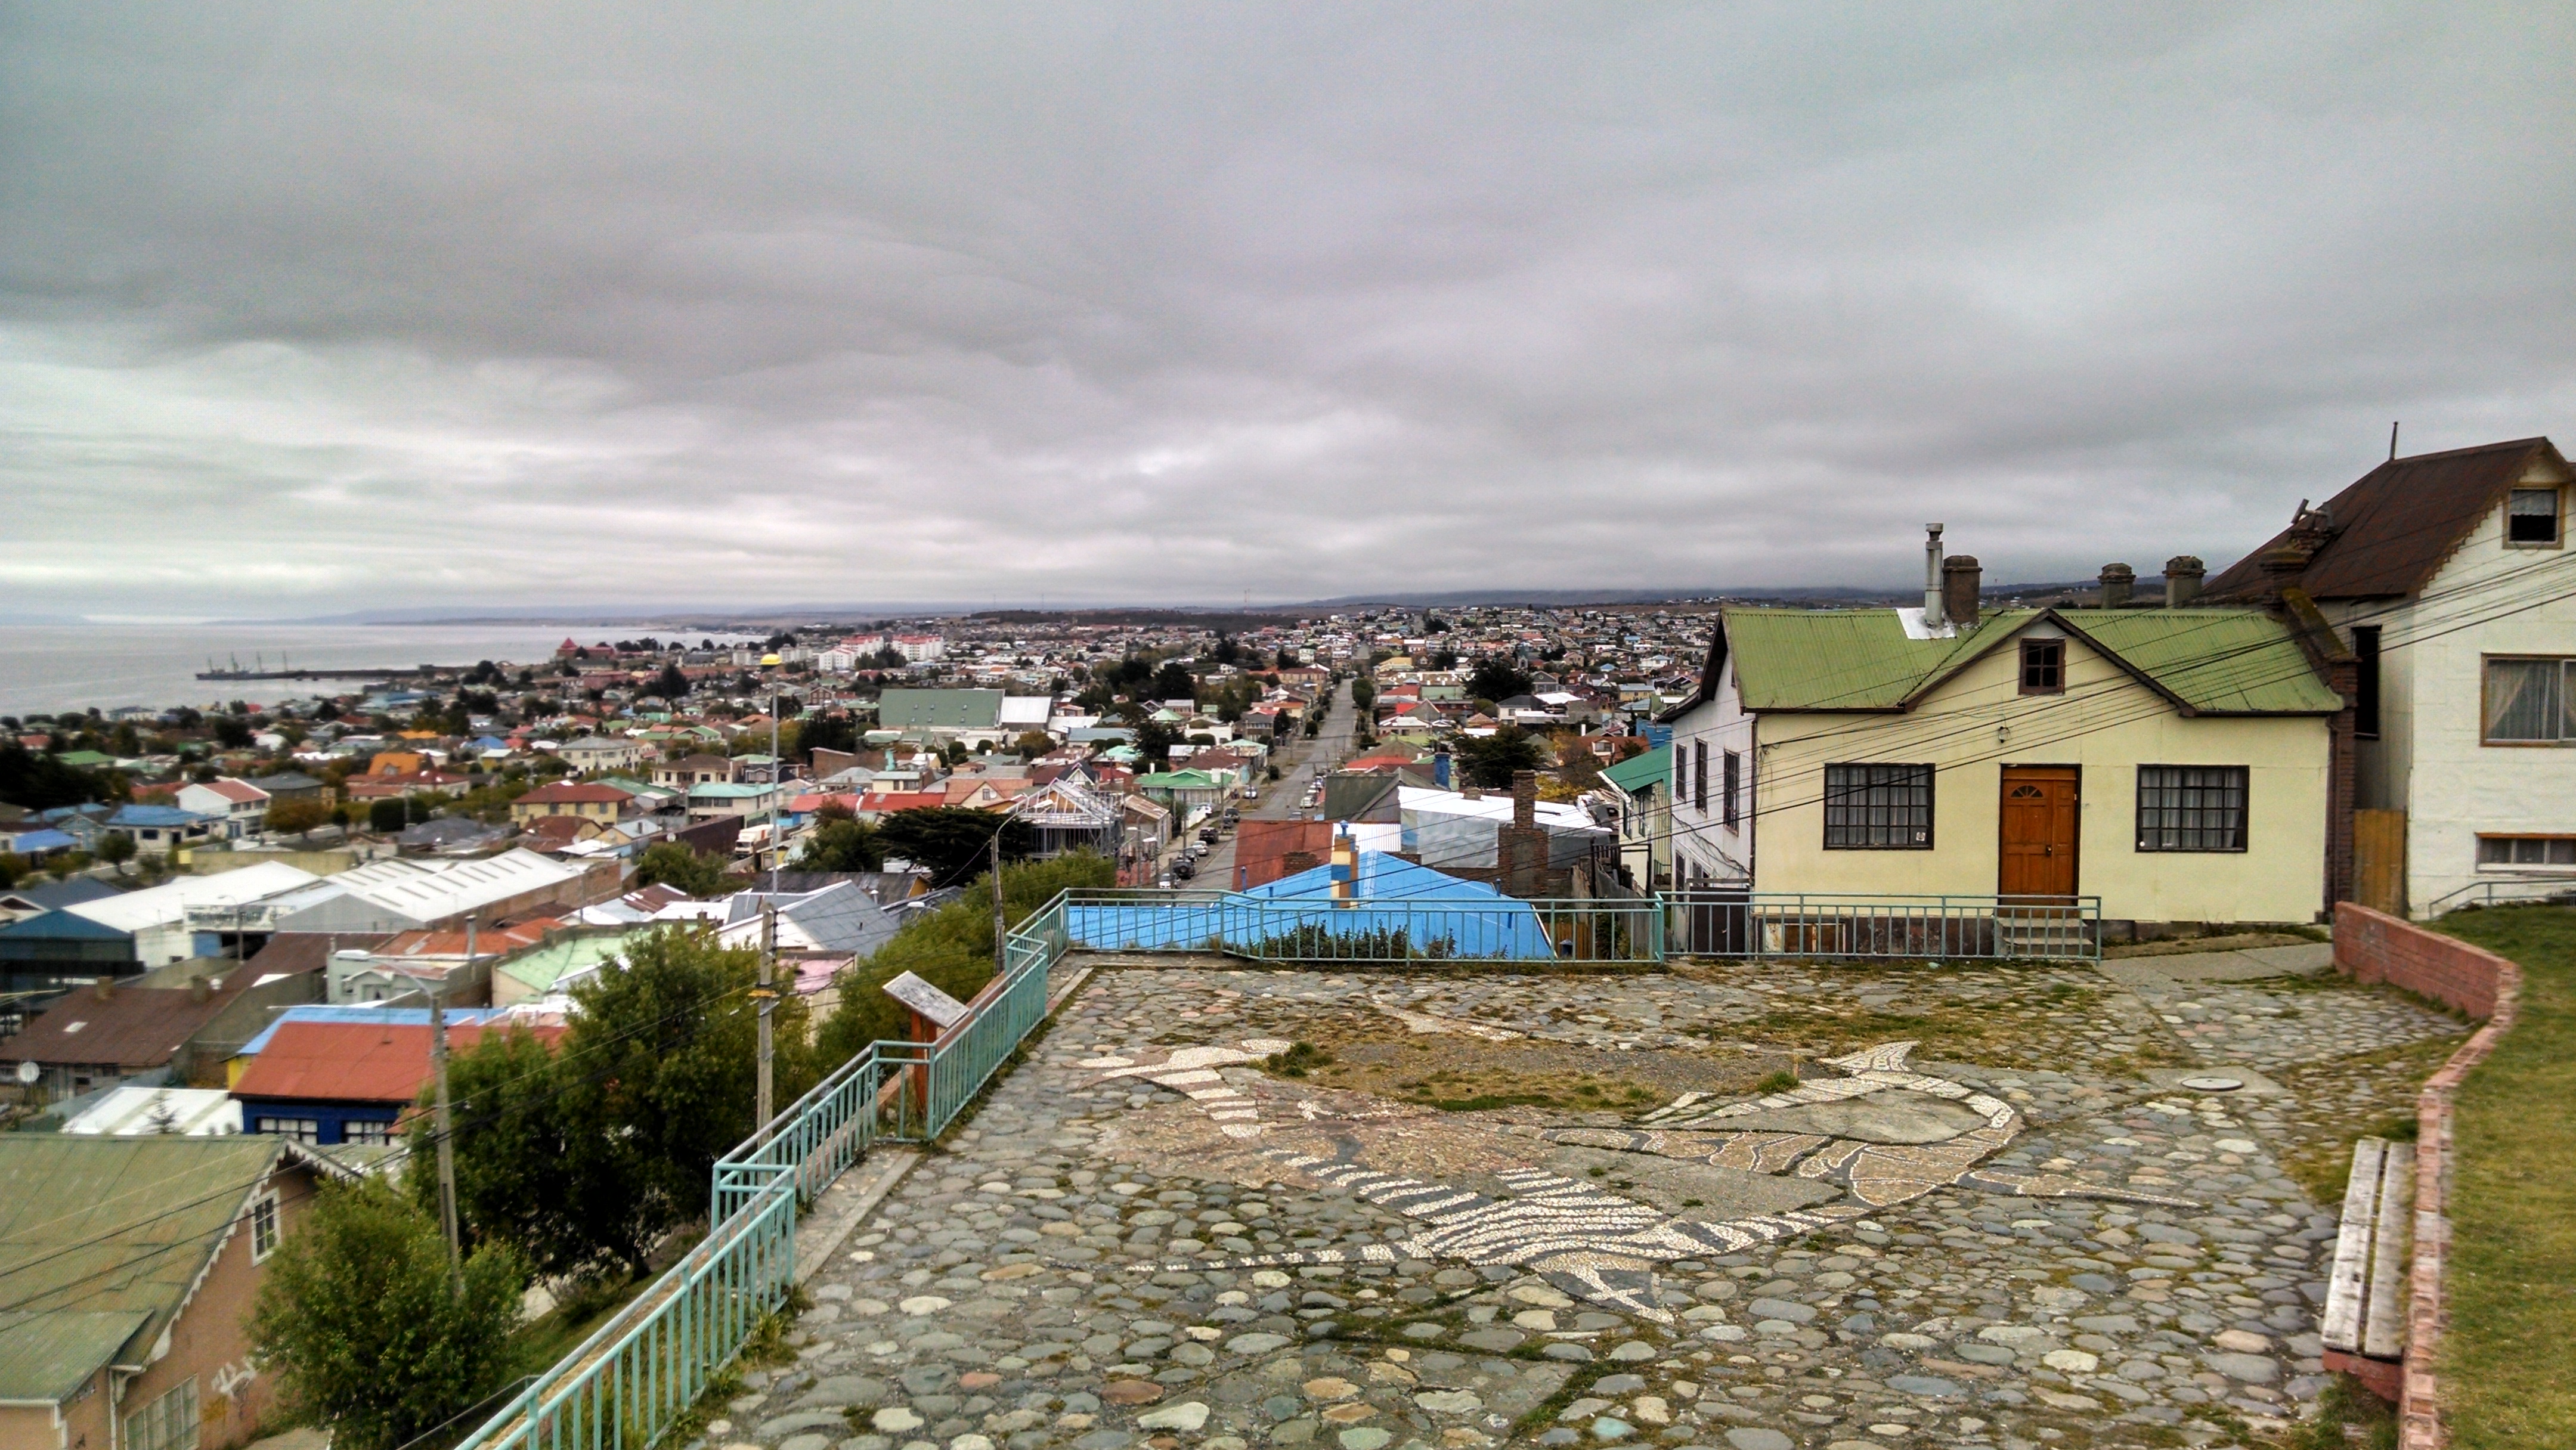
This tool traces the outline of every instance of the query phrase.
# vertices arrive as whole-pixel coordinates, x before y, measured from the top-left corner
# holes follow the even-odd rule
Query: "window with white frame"
[[[383,1145],[393,1141],[393,1124],[387,1121],[350,1119],[343,1122],[343,1142],[351,1144]]]
[[[2543,867],[2576,867],[2576,836],[2498,835],[2481,834],[2477,841],[2477,863],[2482,868]]]
[[[2512,489],[2507,503],[2506,540],[2508,547],[2549,547],[2559,545],[2562,537],[2562,491],[2554,487]]]
[[[2484,661],[2483,702],[2483,743],[2515,745],[2576,743],[2576,660],[2563,657],[2490,657]]]
[[[1829,849],[1931,849],[1933,842],[1933,767],[1928,764],[1852,764],[1827,764],[1824,797],[1824,848]]]
[[[281,1228],[278,1197],[273,1190],[264,1193],[253,1203],[250,1213],[252,1251],[254,1263],[262,1262],[275,1248],[279,1240]]]
[[[199,1425],[196,1377],[191,1376],[126,1417],[124,1443],[127,1450],[197,1450]]]
[[[2136,847],[2140,852],[2235,852],[2245,850],[2249,769],[2241,766],[2149,766],[2139,766]]]

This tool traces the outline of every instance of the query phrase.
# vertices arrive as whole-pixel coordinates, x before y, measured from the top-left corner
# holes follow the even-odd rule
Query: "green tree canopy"
[[[1516,727],[1506,725],[1489,738],[1466,737],[1459,742],[1456,752],[1467,780],[1485,789],[1509,789],[1516,771],[1543,769],[1549,762],[1538,738]]]
[[[13,739],[0,742],[0,801],[37,811],[107,799],[106,782],[94,773],[65,764],[51,754],[38,754]]]
[[[1465,686],[1465,693],[1473,699],[1496,702],[1529,693],[1532,685],[1531,677],[1505,657],[1489,656],[1478,660]]]
[[[378,1180],[326,1185],[268,1262],[247,1328],[253,1352],[278,1375],[289,1408],[331,1426],[334,1445],[345,1450],[389,1450],[440,1424],[502,1385],[516,1369],[509,1342],[527,1275],[507,1245],[486,1244],[466,1259],[461,1290],[452,1283],[446,1247],[435,1222]]]
[[[649,846],[639,857],[634,881],[637,888],[657,884],[666,884],[693,897],[713,897],[725,888],[724,872],[720,864],[711,858],[699,856],[686,845],[676,841],[662,841]]]
[[[985,868],[993,834],[1000,830],[1004,860],[1026,859],[1033,847],[1033,835],[1026,823],[967,807],[926,807],[894,812],[882,818],[875,833],[884,857],[899,857],[931,872],[934,886],[952,886]]]
[[[672,927],[633,940],[621,956],[572,989],[576,1010],[562,1046],[565,1112],[614,1139],[599,1179],[632,1199],[619,1221],[648,1236],[705,1213],[712,1163],[756,1127],[757,1016],[753,997],[759,953],[748,948],[722,948],[704,931]],[[789,1104],[816,1080],[805,1000],[789,990],[779,999],[774,1015],[774,1103]],[[629,1262],[641,1271],[640,1247]]]
[[[875,828],[848,815],[824,819],[807,838],[795,861],[795,869],[802,871],[853,872],[875,871],[882,867],[886,852]]]

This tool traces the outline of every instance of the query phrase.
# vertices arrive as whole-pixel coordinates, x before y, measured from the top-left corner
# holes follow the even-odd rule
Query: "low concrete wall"
[[[2408,1340],[2399,1397],[2400,1450],[2439,1450],[2446,1440],[2440,1419],[2439,1340],[2447,1324],[2442,1292],[2450,1235],[2445,1203],[2454,1161],[2454,1103],[2458,1087],[2514,1024],[2521,981],[2518,967],[2507,959],[2348,901],[2336,907],[2335,956],[2337,970],[2364,982],[2388,982],[2486,1019],[2483,1027],[2448,1060],[2419,1093]]]
[[[2365,984],[2384,982],[2443,1003],[2474,1018],[2492,1018],[2498,1009],[2500,984],[2516,970],[2510,962],[2459,940],[2432,932],[2384,913],[2348,901],[2336,904],[2334,958],[2336,970]]]

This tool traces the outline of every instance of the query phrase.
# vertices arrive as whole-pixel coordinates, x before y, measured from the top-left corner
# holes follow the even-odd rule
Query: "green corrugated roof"
[[[1602,777],[1626,792],[1635,794],[1649,788],[1661,787],[1670,778],[1672,750],[1670,746],[1660,746],[1601,770]]]
[[[1752,710],[1901,710],[1920,684],[1952,663],[1996,641],[2032,617],[2033,610],[1999,611],[1970,633],[1954,639],[1910,639],[1893,609],[1857,610],[1728,609],[1722,618],[1746,707]]]
[[[550,991],[562,976],[622,954],[629,944],[629,938],[649,934],[640,930],[575,937],[560,940],[499,965],[495,970],[542,993]]]
[[[1910,639],[1893,609],[1819,611],[1729,609],[1723,615],[1729,649],[1748,710],[1903,710],[1929,688],[1986,652],[2001,646],[2042,611],[2005,609],[1986,616],[1977,628],[1953,639]],[[2051,610],[2069,628],[2204,714],[2332,714],[2342,703],[2317,675],[2285,623],[2259,608],[2179,608]]]
[[[972,689],[889,689],[884,691],[878,704],[881,727],[898,730],[932,727],[971,729],[997,729],[1004,691]]]
[[[172,1317],[238,1211],[287,1145],[271,1135],[118,1138],[43,1134],[0,1134],[0,1301],[12,1308],[0,1321],[0,1399],[61,1399],[109,1360],[132,1363]]]
[[[117,1360],[117,1352],[153,1318],[142,1312],[0,1312],[0,1400],[63,1400],[75,1392],[104,1365]]]
[[[2316,673],[2285,622],[2258,608],[2203,608],[2116,610],[2065,609],[2057,612],[2067,624],[2205,713],[2332,714],[2343,702]]]

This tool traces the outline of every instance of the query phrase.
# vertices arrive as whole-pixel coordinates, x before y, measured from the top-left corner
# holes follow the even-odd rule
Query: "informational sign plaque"
[[[943,1031],[968,1015],[968,1007],[934,985],[907,971],[884,984],[883,990],[912,1011],[927,1019]]]

